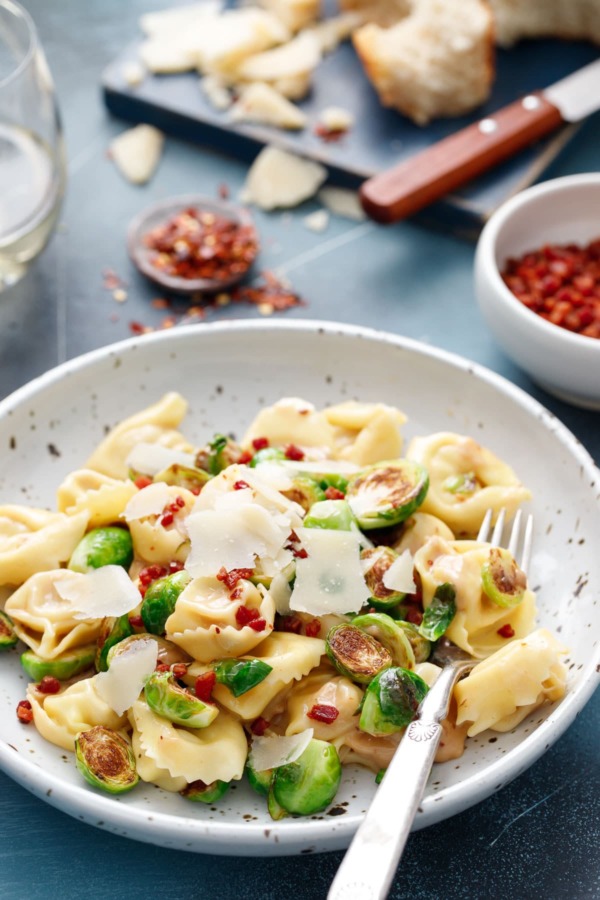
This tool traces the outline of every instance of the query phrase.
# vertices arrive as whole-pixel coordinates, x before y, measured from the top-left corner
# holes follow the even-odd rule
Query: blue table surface
[[[242,163],[169,139],[153,182],[141,189],[125,183],[106,156],[107,144],[124,126],[108,116],[101,103],[98,78],[106,64],[135,34],[139,13],[167,5],[161,0],[24,0],[38,25],[56,83],[65,124],[69,162],[68,192],[59,227],[50,244],[21,283],[0,297],[0,393],[1,397],[60,362],[94,348],[128,337],[132,320],[158,326],[166,313],[150,304],[158,292],[134,272],[126,256],[124,234],[129,219],[148,203],[172,194],[197,191],[214,197],[219,183],[227,183],[235,197],[247,171]],[[460,353],[506,376],[544,403],[568,425],[598,461],[600,457],[599,415],[565,405],[542,392],[502,354],[483,324],[475,304],[472,282],[473,245],[405,222],[389,229],[334,218],[325,234],[317,235],[303,227],[302,217],[317,207],[313,203],[287,214],[255,215],[263,241],[262,264],[283,270],[309,304],[285,314],[375,326]],[[600,898],[600,694],[596,695],[564,736],[528,771],[491,798],[463,814],[411,836],[390,897],[420,900],[443,898]],[[119,838],[81,823],[39,801],[0,773],[0,896],[10,898],[164,898],[323,898],[342,856],[338,853],[282,859],[239,859],[187,854]],[[549,174],[553,176],[599,169],[600,118],[593,118]],[[120,306],[103,287],[102,271],[110,267],[128,281],[128,300]],[[210,313],[208,319],[258,315],[255,308],[236,306]]]

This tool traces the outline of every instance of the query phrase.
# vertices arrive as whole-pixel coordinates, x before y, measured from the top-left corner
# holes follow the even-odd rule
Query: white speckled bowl
[[[498,342],[508,355],[542,387],[565,401],[588,408],[600,409],[600,340],[579,335],[546,321],[523,305],[503,282],[500,273],[508,257],[518,257],[547,243],[586,243],[600,236],[600,173],[589,173],[550,180],[521,192],[502,205],[493,215],[483,230],[478,243],[475,264],[475,283],[476,293],[483,316]]]
[[[284,395],[304,396],[319,405],[356,397],[396,404],[407,413],[406,437],[446,429],[470,434],[511,462],[535,494],[536,537],[531,579],[539,588],[540,622],[557,632],[569,648],[569,694],[560,704],[539,710],[513,732],[499,735],[486,733],[471,741],[463,758],[434,768],[415,828],[435,823],[480,801],[521,773],[560,736],[584,705],[598,683],[600,618],[597,586],[600,582],[598,473],[588,455],[562,424],[528,396],[501,378],[462,359],[404,339],[364,329],[316,322],[260,322],[188,327],[155,334],[96,351],[53,370],[0,403],[0,444],[4,456],[0,474],[0,501],[53,506],[56,487],[71,469],[79,467],[110,425],[156,400],[167,389],[177,389],[191,400],[186,432],[198,444],[217,431],[241,431],[259,407]],[[190,803],[148,785],[118,799],[97,793],[81,781],[70,755],[42,740],[35,730],[18,722],[14,706],[24,696],[26,680],[15,652],[3,655],[0,688],[0,767],[35,794],[76,817],[112,832],[165,846],[208,853],[262,855],[332,850],[347,846],[375,789],[373,773],[348,767],[333,810],[308,819],[269,820],[264,801],[241,784],[215,808]]]

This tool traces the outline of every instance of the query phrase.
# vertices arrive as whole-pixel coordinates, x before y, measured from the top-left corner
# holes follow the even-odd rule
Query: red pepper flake
[[[165,672],[170,672],[170,666],[166,664],[161,662],[157,662],[155,669],[156,672],[164,673]]]
[[[16,713],[18,718],[22,723],[26,724],[30,723],[33,719],[33,712],[31,703],[27,700],[22,700],[17,704]]]
[[[195,683],[195,692],[197,697],[204,702],[210,702],[212,691],[216,682],[216,675],[214,671],[210,671],[197,676]]]
[[[176,560],[171,560],[168,565],[168,573],[173,574],[182,570],[183,570],[183,563]]]
[[[546,245],[541,248],[507,260],[502,275],[505,284],[524,306],[551,323],[584,336],[600,338],[600,237],[585,246],[575,244],[559,245]]]
[[[141,615],[133,615],[128,617],[129,622],[132,628],[144,628],[144,623]]]
[[[252,733],[257,736],[263,736],[265,732],[271,723],[262,717],[258,717],[252,725],[251,728]]]
[[[303,622],[298,616],[285,616],[280,620],[279,628],[281,631],[295,634],[300,634],[302,629]]]
[[[247,302],[259,306],[265,304],[271,305],[273,311],[282,311],[293,307],[306,305],[305,301],[271,272],[265,271],[261,273],[264,283],[251,286],[239,286],[230,294],[233,302]]]
[[[134,481],[135,486],[140,490],[141,490],[153,484],[153,479],[143,475],[137,477]]]
[[[205,279],[213,281],[225,281],[245,274],[253,263],[258,251],[258,241],[255,228],[250,222],[243,223],[215,212],[194,207],[189,207],[171,217],[144,236],[143,243],[150,250],[155,252],[150,258],[151,264],[166,275],[187,279]]]
[[[345,499],[345,494],[341,491],[333,486],[329,486],[325,491],[325,496],[327,500],[341,500]]]
[[[237,463],[241,465],[249,463],[253,459],[253,454],[248,451],[243,451],[240,456]]]
[[[268,447],[269,447],[269,439],[266,437],[258,437],[252,440],[252,445],[255,451],[259,451]]]
[[[497,634],[504,638],[510,638],[514,637],[515,633],[514,628],[508,623],[497,630]]]
[[[250,489],[250,485],[245,481],[243,480],[239,480],[234,483],[233,488],[235,491],[246,489]]]
[[[235,615],[236,621],[242,627],[260,618],[260,614],[258,610],[254,608],[250,608],[243,605],[238,608]]]
[[[117,289],[120,289],[126,286],[126,284],[115,271],[109,268],[105,268],[102,273],[103,283],[103,289],[112,292]]]
[[[143,568],[139,573],[138,578],[140,585],[140,592],[142,596],[145,596],[146,590],[152,582],[168,574],[168,568],[155,564]]]
[[[175,663],[171,668],[172,673],[175,678],[182,679],[186,675],[187,671],[187,665],[184,663]]]
[[[267,624],[265,618],[258,618],[248,623],[248,627],[259,633],[265,630]]]
[[[49,675],[44,675],[37,687],[38,691],[45,694],[56,694],[60,691],[61,687],[60,681],[56,678]]]
[[[161,298],[156,298],[151,301],[151,307],[158,309],[171,309],[171,304],[169,300],[165,298],[159,297]]]
[[[223,565],[215,577],[224,584],[231,592],[240,580],[250,578],[255,570],[247,568],[233,569],[228,571]]]
[[[409,605],[407,609],[406,616],[406,621],[412,624],[416,625],[420,625],[423,619],[423,614],[422,610],[415,606]]]
[[[285,455],[287,459],[295,461],[302,461],[305,457],[304,451],[300,448],[293,444],[289,444],[284,448]]]
[[[315,135],[326,142],[334,142],[338,141],[346,134],[348,129],[330,129],[321,123],[317,123],[314,128]]]
[[[334,722],[339,715],[339,710],[335,707],[331,705],[321,704],[316,704],[307,712],[307,717],[325,724],[330,724]]]
[[[295,558],[304,559],[308,558],[308,553],[305,548],[286,547],[286,549],[290,549]]]
[[[165,528],[173,524],[174,520],[174,514],[169,510],[161,516],[160,521],[160,525]]]
[[[316,637],[320,632],[321,628],[321,624],[319,620],[315,618],[305,625],[305,632],[306,636],[311,637]]]

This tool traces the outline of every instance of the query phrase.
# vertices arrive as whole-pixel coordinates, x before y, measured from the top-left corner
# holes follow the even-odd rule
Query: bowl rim
[[[600,350],[600,339],[584,336],[547,321],[523,305],[503,281],[496,259],[496,246],[500,231],[514,215],[540,196],[560,193],[576,188],[593,185],[600,188],[600,172],[589,172],[555,178],[530,187],[516,194],[497,209],[492,215],[482,230],[478,243],[476,254],[476,280],[483,278],[488,280],[505,309],[516,315],[524,327],[528,328],[531,333],[537,332],[551,340],[562,341],[574,350],[588,354],[594,353],[593,346]]]

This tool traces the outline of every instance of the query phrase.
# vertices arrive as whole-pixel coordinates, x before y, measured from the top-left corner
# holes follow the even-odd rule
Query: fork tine
[[[522,529],[523,513],[520,508],[516,513],[512,525],[511,532],[507,548],[513,557],[517,559],[519,545],[522,543],[522,552],[519,564],[522,570],[526,572],[529,566],[532,548],[533,536],[533,515],[529,514]],[[506,508],[501,508],[491,536],[490,532],[493,513],[493,509],[488,509],[483,520],[477,537],[477,541],[488,542],[495,546],[503,546],[502,539],[506,516]]]
[[[491,525],[493,511],[490,507],[487,511],[482,522],[477,538],[478,541],[485,542],[488,540],[489,532]]]
[[[526,523],[525,528],[523,549],[521,563],[521,567],[525,573],[527,572],[529,567],[532,547],[533,535],[533,515],[529,514]]]
[[[520,535],[522,512],[520,508],[516,514],[513,523],[510,537],[507,549],[516,560],[516,558]]]
[[[506,515],[506,509],[502,508],[499,513],[495,525],[491,540],[491,543],[495,546],[499,546],[501,545]]]

